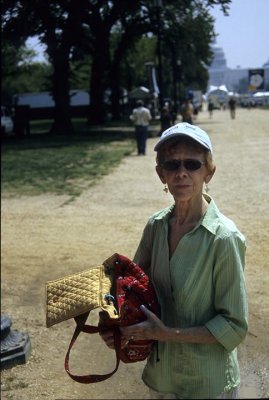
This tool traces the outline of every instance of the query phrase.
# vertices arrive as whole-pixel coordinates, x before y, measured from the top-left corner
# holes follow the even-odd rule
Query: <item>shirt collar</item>
[[[198,225],[202,225],[203,226],[209,231],[213,234],[215,235],[217,230],[218,224],[218,222],[220,218],[220,213],[214,201],[208,194],[204,193],[203,194],[203,195],[205,199],[208,203],[209,204],[205,214],[204,215],[201,219]]]
[[[203,226],[209,231],[213,234],[216,234],[218,223],[218,221],[220,217],[220,213],[213,199],[208,194],[204,193],[203,194],[203,195],[205,199],[209,204],[205,214],[204,215],[200,220],[194,229],[198,229],[198,227],[202,225]],[[174,206],[174,204],[172,204],[172,205],[160,211],[155,217],[156,220],[162,220],[166,222],[167,222],[173,210]]]

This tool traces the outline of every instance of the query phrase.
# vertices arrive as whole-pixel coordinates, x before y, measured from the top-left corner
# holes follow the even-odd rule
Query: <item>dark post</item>
[[[26,105],[19,105],[15,106],[14,127],[15,134],[19,137],[23,137],[25,135],[30,135],[30,106]]]
[[[159,105],[160,109],[162,108],[163,104],[163,85],[162,64],[161,43],[161,14],[162,0],[155,0],[156,13],[157,25],[157,46],[158,64],[158,68],[159,88]]]
[[[176,73],[176,78],[175,87],[176,87],[175,92],[176,100],[175,98],[175,103],[179,102],[178,101],[178,98],[180,98],[180,93],[181,75],[181,61],[182,60],[178,59],[176,61],[176,67],[175,65]]]
[[[30,340],[28,334],[20,332],[16,330],[11,330],[12,320],[6,315],[1,314],[1,369],[13,367],[14,365],[21,364],[25,364],[30,356],[31,349],[31,345]]]

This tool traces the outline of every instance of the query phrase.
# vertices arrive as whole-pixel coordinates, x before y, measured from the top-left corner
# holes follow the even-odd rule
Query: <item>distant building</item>
[[[223,51],[221,47],[216,44],[212,44],[211,46],[211,50],[213,53],[213,59],[211,64],[209,68],[208,67],[209,77],[208,87],[213,86],[220,86],[224,84],[227,86],[226,83],[226,77],[229,70],[227,66],[226,59]]]
[[[241,93],[247,93],[248,89],[248,73],[249,69],[244,69],[239,67],[235,69],[228,68],[223,48],[215,43],[211,44],[211,49],[214,55],[213,60],[209,68],[208,67],[209,77],[208,88],[212,86],[218,86],[225,85],[229,91]],[[262,66],[255,66],[252,68],[263,68],[264,70],[265,90],[268,90],[269,86],[269,60]]]

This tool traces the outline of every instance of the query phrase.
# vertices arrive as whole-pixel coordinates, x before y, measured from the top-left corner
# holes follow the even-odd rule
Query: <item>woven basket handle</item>
[[[111,372],[106,374],[100,375],[96,374],[82,375],[75,375],[70,372],[69,363],[69,358],[70,352],[78,337],[81,332],[92,334],[97,333],[101,330],[99,327],[91,325],[84,325],[87,319],[89,314],[89,312],[78,316],[74,318],[77,325],[72,338],[65,358],[65,369],[68,374],[74,381],[85,384],[101,382],[111,377],[118,369],[120,361],[120,354],[121,343],[120,332],[118,327],[113,327],[114,333],[114,340],[116,355],[116,364],[115,369]]]

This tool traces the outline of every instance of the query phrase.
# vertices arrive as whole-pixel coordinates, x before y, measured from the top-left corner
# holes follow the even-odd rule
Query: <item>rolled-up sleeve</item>
[[[244,239],[237,231],[217,239],[219,240],[216,244],[216,252],[217,254],[213,277],[213,283],[215,287],[214,307],[217,314],[205,324],[209,331],[214,335],[218,342],[230,352],[241,343],[247,334],[248,326],[248,310],[246,288],[244,274],[245,252],[246,248]]]

